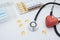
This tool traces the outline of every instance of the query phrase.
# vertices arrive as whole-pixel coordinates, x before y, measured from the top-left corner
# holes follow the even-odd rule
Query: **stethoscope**
[[[59,5],[60,7],[60,4],[58,3],[53,2],[49,2],[49,3],[44,4],[39,10],[36,15],[34,19],[34,21],[30,22],[30,25],[29,30],[33,32],[37,31],[39,27],[37,25],[36,21],[39,14],[44,7],[50,4]],[[56,25],[60,23],[60,21],[59,19],[57,24],[53,26],[55,32],[60,38],[60,33],[58,31],[56,26],[58,26]],[[53,11],[51,11],[50,14],[50,16],[53,16]]]

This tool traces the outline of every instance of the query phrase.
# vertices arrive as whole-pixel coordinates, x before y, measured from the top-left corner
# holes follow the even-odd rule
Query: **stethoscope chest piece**
[[[34,32],[38,30],[38,27],[36,22],[34,21],[32,21],[29,25],[31,26],[28,27],[30,31]]]

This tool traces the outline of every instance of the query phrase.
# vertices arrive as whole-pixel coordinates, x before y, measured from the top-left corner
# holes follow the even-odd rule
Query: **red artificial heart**
[[[58,19],[55,17],[51,16],[47,16],[45,21],[46,23],[46,27],[50,28],[57,24],[58,23]]]

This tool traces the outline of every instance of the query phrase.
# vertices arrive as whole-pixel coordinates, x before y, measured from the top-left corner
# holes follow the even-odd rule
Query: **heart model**
[[[45,20],[46,26],[46,27],[50,28],[57,24],[58,23],[58,19],[55,17],[51,16],[47,16]]]

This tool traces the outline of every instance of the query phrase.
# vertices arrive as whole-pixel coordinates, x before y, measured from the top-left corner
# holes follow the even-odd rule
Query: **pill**
[[[24,21],[28,23],[30,21],[27,19]]]
[[[46,30],[42,30],[42,34],[45,35],[46,35]]]
[[[25,35],[25,31],[21,31],[23,32],[19,33],[23,36]]]
[[[23,24],[19,24],[19,27],[23,27]]]
[[[18,19],[17,22],[18,23],[20,23],[22,21]]]

